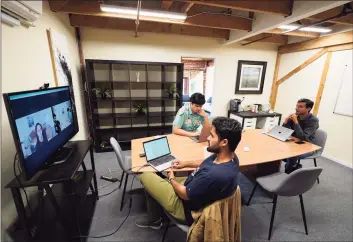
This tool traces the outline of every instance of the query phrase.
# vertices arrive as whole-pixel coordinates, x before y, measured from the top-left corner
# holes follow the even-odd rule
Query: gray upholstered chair
[[[302,215],[306,234],[308,234],[305,213],[302,195],[313,187],[317,178],[322,171],[322,168],[318,167],[314,167],[310,168],[304,168],[296,170],[289,174],[283,173],[281,172],[262,177],[256,178],[256,183],[250,196],[248,201],[247,206],[249,206],[251,199],[254,194],[256,187],[259,185],[269,192],[274,193],[273,200],[273,205],[270,226],[269,231],[268,240],[270,240],[275,213],[277,201],[277,196],[284,196],[286,197],[299,196],[300,200]]]
[[[179,221],[166,211],[165,210],[165,214],[166,214],[168,218],[167,223],[165,227],[165,229],[163,233],[162,242],[164,242],[165,239],[169,228],[175,226],[176,226],[183,231],[183,232],[188,233],[188,231],[190,227],[187,225]]]
[[[122,209],[124,204],[124,200],[125,196],[127,183],[129,175],[133,174],[132,173],[130,169],[128,167],[130,166],[131,162],[131,157],[127,157],[123,156],[121,147],[120,146],[116,139],[113,137],[110,138],[110,143],[113,148],[115,153],[120,167],[122,171],[122,173],[119,186],[120,189],[124,178],[125,173],[126,175],[125,180],[122,197],[121,201],[120,212]]]
[[[313,159],[314,161],[314,166],[317,167],[317,163],[316,158],[319,158],[322,154],[323,153],[327,138],[327,134],[325,131],[318,129],[315,134],[315,137],[312,143],[321,147],[321,149],[317,151],[312,155],[303,159],[302,160],[309,159]],[[319,184],[319,178],[318,176],[317,181]],[[299,165],[301,160],[298,160],[298,163]]]

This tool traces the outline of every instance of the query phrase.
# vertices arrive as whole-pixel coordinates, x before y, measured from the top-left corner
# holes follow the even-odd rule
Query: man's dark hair
[[[202,105],[204,105],[206,101],[205,100],[205,96],[203,94],[199,93],[196,93],[192,94],[190,98],[190,102],[193,104]]]
[[[298,104],[299,102],[301,103],[305,103],[306,107],[306,108],[310,108],[310,109],[309,113],[311,111],[314,105],[314,102],[308,99],[304,98],[299,100],[298,99]]]
[[[218,136],[220,141],[224,139],[228,139],[228,148],[230,152],[234,152],[238,145],[241,140],[242,130],[242,125],[236,120],[228,118],[222,117],[218,117],[213,120],[212,124],[215,128],[215,130]]]

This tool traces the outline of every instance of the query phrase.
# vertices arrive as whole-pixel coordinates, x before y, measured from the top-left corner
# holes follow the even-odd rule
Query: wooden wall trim
[[[348,31],[346,32],[340,33],[314,39],[305,41],[299,43],[295,43],[281,46],[278,51],[281,54],[296,52],[308,50],[315,49],[323,48],[333,46],[348,44],[353,44],[353,31]]]
[[[274,109],[276,101],[277,94],[278,88],[277,80],[278,78],[279,68],[280,64],[281,54],[278,53],[277,56],[275,66],[275,68],[273,80],[271,91],[270,99],[269,101],[272,109]]]
[[[325,48],[324,48],[321,50],[313,56],[311,57],[300,65],[298,66],[287,74],[277,81],[278,86],[279,85],[287,80],[292,76],[297,73],[301,70],[305,68],[305,67],[309,65],[316,60],[326,53],[327,53],[327,49]]]
[[[313,113],[316,116],[318,112],[320,105],[321,100],[323,93],[325,84],[328,71],[332,55],[332,52],[328,52],[324,66],[324,67],[321,78],[319,88],[317,94],[314,108]]]
[[[346,44],[340,45],[329,47],[327,48],[328,52],[334,52],[338,51],[351,50],[353,49],[353,43],[349,44]]]
[[[321,100],[323,93],[327,75],[332,55],[332,52],[348,50],[353,50],[353,43],[349,43],[345,44],[341,44],[323,48],[323,49],[310,58],[277,81],[278,77],[278,72],[280,63],[279,56],[281,56],[281,52],[278,51],[273,82],[272,87],[270,98],[270,103],[273,110],[275,107],[278,89],[279,85],[286,81],[292,76],[319,58],[323,55],[327,53],[326,59],[321,77],[320,83],[316,98],[315,105],[313,110],[313,114],[317,116],[319,109]],[[292,53],[291,51],[286,53]],[[297,50],[300,51],[302,50]],[[277,65],[278,62],[278,67]]]

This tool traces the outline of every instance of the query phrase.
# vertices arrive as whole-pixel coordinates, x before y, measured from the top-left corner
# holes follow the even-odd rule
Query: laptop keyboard
[[[151,162],[154,166],[158,166],[167,162],[174,160],[176,158],[172,155],[166,155],[168,156],[161,157]]]

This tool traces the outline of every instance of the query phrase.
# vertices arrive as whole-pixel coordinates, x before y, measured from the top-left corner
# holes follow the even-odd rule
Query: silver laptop
[[[162,171],[166,169],[171,167],[172,162],[176,160],[176,157],[171,154],[169,144],[167,138],[168,137],[162,137],[160,138],[144,142],[143,141],[144,152],[145,150],[146,157],[148,164],[158,171]]]
[[[282,141],[284,141],[288,140],[288,139],[294,131],[294,130],[286,128],[282,126],[277,125],[275,126],[266,134],[274,138],[278,139]]]

